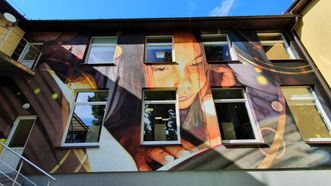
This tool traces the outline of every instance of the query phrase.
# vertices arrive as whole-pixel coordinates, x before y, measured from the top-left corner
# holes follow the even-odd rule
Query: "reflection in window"
[[[223,143],[232,142],[241,142],[239,141],[248,142],[258,142],[256,125],[254,125],[254,121],[251,115],[249,107],[244,89],[240,88],[213,88],[212,91],[213,96],[216,110],[219,123],[220,123],[220,127],[222,138]]]
[[[112,63],[114,62],[114,58],[117,41],[117,38],[115,37],[92,37],[88,51],[86,62],[86,63],[91,64],[97,64]]]
[[[94,92],[79,92],[77,95],[74,110],[73,112],[65,141],[65,143],[76,143],[95,142],[99,142],[100,133],[103,121],[104,113],[108,95],[108,91],[96,91]]]
[[[172,54],[172,50],[173,46],[172,41],[172,36],[147,36],[146,39],[146,46],[145,62],[152,63],[172,62],[173,61]]]
[[[330,122],[323,109],[321,105],[311,88],[306,86],[294,86],[292,87],[282,87],[281,89],[285,96],[288,105],[292,115],[299,130],[304,140],[308,141],[315,138],[331,138],[330,131]]]
[[[294,59],[296,58],[293,52],[289,46],[285,39],[281,33],[259,33],[257,34],[260,40],[262,46],[269,60],[279,60]]]
[[[207,61],[214,61],[231,60],[231,48],[228,41],[227,36],[226,34],[207,34],[201,36],[202,38],[203,43],[206,57]]]
[[[143,123],[142,144],[148,145],[149,144],[178,144],[180,140],[179,133],[178,105],[176,99],[176,90],[144,90],[143,116]]]

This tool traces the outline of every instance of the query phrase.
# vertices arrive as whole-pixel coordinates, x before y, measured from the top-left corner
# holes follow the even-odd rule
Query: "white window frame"
[[[317,110],[319,112],[322,119],[329,133],[331,133],[331,122],[323,108],[314,91],[310,86],[283,86],[281,87],[288,87],[307,88],[309,89],[311,94],[312,94],[312,97],[305,97],[295,98],[291,98],[292,101],[297,101],[295,100],[301,101],[305,100],[314,102]],[[312,143],[310,144],[319,143],[317,144],[324,143],[331,143],[331,137],[329,138],[310,138],[304,139],[306,143]]]
[[[226,35],[225,33],[223,34],[203,34],[202,33],[201,38],[206,37],[211,37],[226,36],[226,40],[228,41],[217,41],[211,42],[213,41],[207,42],[202,42],[203,46],[209,45],[210,46],[227,45],[228,45],[231,60],[235,61],[239,59],[238,58],[236,54],[235,50],[232,43],[229,38],[227,33]],[[205,55],[205,56],[208,62],[208,60],[206,54]],[[228,61],[226,60],[219,60],[222,61]]]
[[[149,89],[145,88],[143,89],[142,100],[142,112],[141,127],[140,144],[143,145],[170,145],[181,144],[180,129],[180,121],[178,95],[177,90],[173,88],[147,88]],[[145,134],[144,125],[144,118],[145,108],[145,104],[175,104],[176,114],[177,140],[175,141],[144,141],[144,132]],[[145,91],[156,91],[154,92],[163,91],[176,91],[176,100],[144,100],[144,97]]]
[[[39,51],[40,52],[36,60],[33,60],[32,64],[32,66],[31,67],[27,67],[28,66],[24,65],[24,61],[32,61],[32,60],[24,60],[25,57],[29,51],[31,47],[38,45],[38,46],[42,46],[44,44],[40,42],[31,43],[27,41],[25,42],[27,42],[24,47],[24,48],[17,61],[22,64],[28,68],[30,69],[34,69],[42,54],[42,53],[43,52]]]
[[[149,36],[146,36],[145,39],[145,50],[144,54],[145,54],[144,58],[144,62],[147,63],[153,63],[160,64],[168,62],[175,62],[174,44],[174,39],[173,35],[153,35]],[[172,61],[161,62],[149,61],[148,60],[148,47],[150,46],[171,46],[171,49]],[[163,38],[161,37],[165,38],[166,37],[170,37],[172,41],[172,42],[155,43],[148,43],[147,40],[149,38]]]
[[[278,32],[258,32],[257,35],[259,37],[261,45],[264,46],[273,46],[275,44],[280,44],[278,43],[284,44],[284,45],[289,56],[289,59],[298,59],[295,55],[293,51],[286,40],[283,34],[284,33]],[[260,35],[276,35],[276,34],[281,36],[282,40],[276,40],[278,41],[270,40],[261,40]],[[270,59],[273,60],[275,59]]]
[[[252,127],[253,132],[255,139],[243,139],[225,140],[221,139],[221,142],[224,144],[239,145],[260,144],[264,144],[262,136],[259,129],[258,124],[255,120],[254,117],[254,113],[251,108],[251,107],[247,98],[247,94],[246,93],[245,88],[226,88],[216,87],[211,89],[241,89],[243,94],[243,97],[245,98],[225,99],[212,99],[214,100],[215,108],[216,110],[216,104],[219,103],[244,103],[246,108],[250,123]],[[220,130],[222,130],[222,127],[220,122]],[[216,112],[217,114],[217,109]]]
[[[84,63],[87,64],[91,65],[108,64],[114,64],[115,60],[116,48],[118,40],[118,37],[116,36],[94,36],[90,38],[88,49],[86,54]],[[93,47],[114,47],[114,52],[113,59],[110,61],[105,62],[89,63],[88,61],[92,48]],[[105,38],[115,39],[117,43],[110,43],[94,44],[92,43],[93,39],[102,39]]]
[[[77,97],[79,93],[84,92],[94,92],[109,91],[107,90],[87,90],[83,89],[85,90],[76,90],[75,93],[74,99],[72,105],[71,103],[72,106],[69,117],[68,118],[66,126],[63,137],[61,143],[61,147],[98,147],[100,143],[101,137],[101,132],[103,125],[103,124],[105,117],[106,114],[104,113],[103,119],[99,131],[99,141],[97,142],[91,142],[73,143],[66,143],[66,138],[68,134],[69,129],[72,119],[76,106],[79,105],[91,106],[94,105],[105,105],[105,110],[107,110],[108,103],[107,105],[108,100],[106,101],[88,102],[76,102]]]
[[[14,122],[10,132],[8,136],[5,144],[10,147],[10,146],[10,144],[13,139],[13,137],[19,124],[21,120],[34,120],[33,124],[29,132],[26,142],[27,142],[31,134],[31,132],[34,127],[37,117],[36,115],[19,115],[21,116],[17,116]],[[13,148],[18,149],[16,148],[24,149],[25,147],[25,146],[23,147],[11,147],[12,148]],[[25,144],[26,146],[26,143]]]

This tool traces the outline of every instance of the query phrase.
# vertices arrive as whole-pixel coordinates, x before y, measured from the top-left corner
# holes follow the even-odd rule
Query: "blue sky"
[[[289,7],[293,0],[6,0],[29,19],[87,19],[110,18],[148,18],[171,17],[192,17],[215,16],[234,16],[257,15],[277,15],[281,14]]]

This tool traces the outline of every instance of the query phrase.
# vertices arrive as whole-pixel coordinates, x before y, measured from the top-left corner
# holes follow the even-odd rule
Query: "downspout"
[[[308,52],[301,41],[295,30],[295,28],[298,24],[299,23],[302,16],[300,15],[296,15],[295,19],[295,23],[293,25],[291,29],[291,33],[294,38],[294,40],[296,44],[297,45],[304,56],[304,60],[305,58],[306,60],[311,67],[316,76],[317,80],[321,83],[322,87],[323,90],[327,97],[327,100],[330,104],[331,102],[331,89],[330,87],[321,73],[317,66]]]

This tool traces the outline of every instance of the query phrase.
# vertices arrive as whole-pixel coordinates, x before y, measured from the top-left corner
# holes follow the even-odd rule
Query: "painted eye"
[[[152,69],[155,71],[163,71],[167,69],[166,67],[157,67]]]
[[[203,63],[200,61],[196,61],[192,63],[191,62],[190,66],[195,67],[199,66]]]

